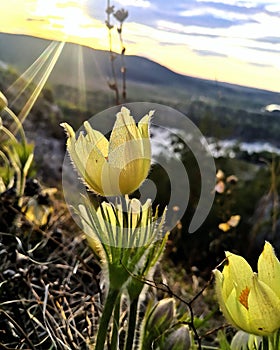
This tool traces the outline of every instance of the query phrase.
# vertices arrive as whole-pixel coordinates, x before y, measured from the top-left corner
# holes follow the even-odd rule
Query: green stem
[[[137,316],[138,304],[139,297],[138,297],[133,300],[132,301],[130,305],[129,316],[128,330],[127,334],[125,350],[131,350],[133,346],[133,342],[135,333]]]
[[[113,329],[111,343],[111,350],[117,350],[118,348],[118,335],[119,329],[120,311],[120,301],[121,295],[120,293],[115,304],[114,314],[113,325]]]
[[[109,324],[112,313],[116,303],[117,297],[118,299],[119,290],[117,290],[109,288],[109,290],[105,304],[102,315],[100,320],[98,332],[96,341],[96,345],[95,350],[104,350],[105,348],[105,342]]]

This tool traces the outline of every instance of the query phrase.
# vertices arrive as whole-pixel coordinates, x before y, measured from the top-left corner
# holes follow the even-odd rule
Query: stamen
[[[248,298],[250,290],[247,286],[245,289],[243,289],[239,297],[239,300],[242,305],[248,310],[249,309],[248,306]]]

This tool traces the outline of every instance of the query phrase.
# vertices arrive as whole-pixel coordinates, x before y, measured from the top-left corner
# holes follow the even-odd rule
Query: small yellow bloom
[[[150,168],[151,160],[151,148],[149,134],[149,123],[154,111],[151,111],[141,119],[137,126],[127,107],[122,107],[120,112],[119,112],[109,140],[106,139],[103,134],[98,131],[93,129],[87,121],[84,124],[86,135],[80,134],[77,139],[71,126],[66,123],[61,124],[68,134],[67,149],[74,164],[82,178],[90,189],[96,193],[105,196],[111,196],[129,194],[135,191],[147,177]]]
[[[280,328],[280,263],[275,254],[273,248],[270,243],[266,242],[263,251],[258,260],[258,274],[254,273],[250,266],[243,257],[227,252],[226,251],[227,263],[224,267],[222,272],[216,269],[214,273],[216,281],[216,291],[221,310],[229,322],[238,328],[246,332],[257,335],[268,335],[273,333]]]
[[[0,112],[8,106],[8,103],[7,99],[1,91],[0,92]]]

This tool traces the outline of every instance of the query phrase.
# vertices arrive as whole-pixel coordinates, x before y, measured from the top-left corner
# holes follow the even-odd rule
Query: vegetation
[[[103,309],[104,301],[104,282],[101,270],[102,264],[86,242],[84,234],[73,220],[63,200],[59,178],[61,164],[56,163],[58,176],[49,171],[36,152],[42,145],[38,141],[32,146],[28,146],[34,134],[34,127],[42,132],[45,138],[60,140],[61,147],[64,152],[64,137],[58,125],[63,120],[78,128],[84,120],[114,104],[114,96],[106,90],[86,90],[86,106],[80,103],[78,89],[68,84],[54,84],[45,88],[25,122],[22,135],[15,133],[16,139],[10,140],[3,138],[3,126],[1,130],[1,162],[0,225],[1,229],[0,246],[0,345],[5,349],[13,348],[24,349],[92,349]],[[280,225],[278,196],[279,188],[280,155],[265,152],[251,154],[234,147],[234,159],[227,155],[215,159],[217,175],[214,204],[206,220],[195,234],[188,234],[189,223],[195,211],[200,193],[200,183],[196,161],[193,155],[180,138],[173,137],[172,146],[181,158],[189,177],[191,192],[186,212],[169,235],[161,262],[155,265],[153,275],[141,278],[141,286],[145,291],[140,310],[141,326],[137,323],[136,328],[148,348],[155,345],[160,349],[175,342],[173,332],[186,344],[192,344],[193,349],[230,349],[230,341],[242,335],[227,324],[219,311],[213,289],[212,270],[224,260],[225,249],[244,256],[256,271],[257,260],[266,239],[274,245],[278,257],[280,252],[279,229]],[[134,81],[127,88],[127,101],[146,100],[148,95],[150,101],[170,105],[187,114],[199,127],[204,134],[215,138],[218,148],[220,139],[232,138],[242,141],[264,141],[278,145],[279,125],[278,116],[261,112],[260,108],[271,102],[272,95],[266,92],[246,90],[251,98],[248,103],[246,94],[226,85],[223,95],[216,99],[215,95],[222,85],[213,93],[211,84],[192,86],[184,90],[173,86],[160,88],[157,84],[149,84],[148,88]],[[154,166],[149,176],[158,183],[156,203],[163,206],[168,203],[167,182],[166,175],[160,167]],[[112,324],[112,330],[118,333],[120,349],[124,349],[129,315],[126,300],[120,310],[120,322],[117,329]],[[0,71],[0,88],[4,91],[18,78],[15,69],[3,67]],[[14,130],[10,117],[2,112],[3,124],[7,130]],[[6,95],[12,99],[16,97],[10,89]],[[261,340],[253,338],[251,342],[259,345]],[[17,114],[21,109],[15,104],[14,110]],[[170,315],[168,319],[162,316],[162,312]]]

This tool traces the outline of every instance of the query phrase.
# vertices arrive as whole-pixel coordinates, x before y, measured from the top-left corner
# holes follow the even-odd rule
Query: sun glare
[[[63,27],[64,32],[66,35],[70,35],[82,37],[86,36],[86,26],[90,26],[91,22],[89,20],[86,16],[81,8],[68,7],[64,9],[64,17],[61,23]]]
[[[44,18],[48,23],[49,29],[53,29],[60,32],[65,36],[65,40],[67,40],[67,36],[81,37],[82,38],[88,36],[88,31],[93,25],[93,19],[88,16],[84,9],[84,0],[77,1],[57,0],[37,0],[36,11],[35,9],[34,15],[38,18]]]

